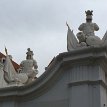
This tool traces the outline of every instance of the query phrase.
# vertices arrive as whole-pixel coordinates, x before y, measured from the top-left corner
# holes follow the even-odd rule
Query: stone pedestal
[[[101,49],[97,47],[95,48],[86,49],[87,51],[81,54],[79,53],[77,53],[77,55],[75,55],[76,53],[74,53],[74,56],[77,58],[73,57],[71,58],[72,60],[70,65],[68,69],[69,69],[69,96],[70,102],[69,107],[103,107],[107,105],[107,64],[106,51],[106,47],[105,50]]]
[[[107,105],[107,48],[105,47],[90,47],[86,48],[83,48],[72,51],[59,54],[51,63],[47,69],[43,74],[42,76],[32,83],[28,85],[17,87],[18,86],[13,87],[9,87],[0,89],[0,107],[25,107],[23,106],[30,107],[80,107],[106,107]]]
[[[79,107],[77,106],[84,107],[104,107],[104,105],[107,105],[107,94],[106,90],[107,92],[106,80],[107,76],[106,78],[106,69],[103,69],[101,65],[99,64],[103,62],[101,62],[98,64],[97,62],[93,64],[79,65],[76,66],[71,69],[70,78],[69,88],[70,94],[69,92],[70,100],[70,107]]]

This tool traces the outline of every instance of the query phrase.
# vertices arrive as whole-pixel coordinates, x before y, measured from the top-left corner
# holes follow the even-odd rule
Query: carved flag
[[[73,29],[71,32],[71,30],[68,24],[67,23],[68,28],[67,39],[67,50],[70,51],[76,48],[77,48],[78,42],[73,32]]]
[[[9,55],[6,55],[6,57],[3,70],[4,72],[4,78],[7,83],[9,83],[13,81],[15,81],[16,74],[17,74],[11,60],[9,57]]]

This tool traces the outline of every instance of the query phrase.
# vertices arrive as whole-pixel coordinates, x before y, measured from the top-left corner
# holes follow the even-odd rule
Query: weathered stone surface
[[[103,41],[97,36],[89,36],[88,38],[87,36],[86,43],[90,46],[102,45],[103,43]]]

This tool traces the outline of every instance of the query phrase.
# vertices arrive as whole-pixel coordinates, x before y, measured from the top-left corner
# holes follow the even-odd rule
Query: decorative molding
[[[87,84],[88,85],[99,85],[99,84],[103,86],[103,87],[107,89],[107,85],[104,81],[100,80],[92,81],[87,80],[85,81],[81,81],[68,83],[68,87],[76,86],[81,85]]]

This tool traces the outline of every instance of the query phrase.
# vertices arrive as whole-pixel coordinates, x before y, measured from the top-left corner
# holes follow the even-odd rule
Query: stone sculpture
[[[86,22],[81,24],[78,29],[79,30],[81,31],[79,32],[78,32],[76,36],[77,36],[78,40],[76,38],[73,32],[72,30],[71,32],[71,30],[68,24],[67,23],[68,28],[67,41],[67,47],[68,51],[72,51],[74,49],[83,47],[94,46],[100,46],[105,44],[106,42],[104,41],[107,41],[107,33],[105,34],[102,40],[97,36],[96,36],[94,31],[98,31],[99,30],[99,26],[95,23],[92,22],[93,11],[87,10],[86,12],[85,10],[86,16]]]
[[[12,59],[11,58],[9,54],[8,56],[7,50],[5,47],[6,56],[5,60],[3,64],[3,70],[4,74],[3,72],[4,77],[3,75],[4,79],[1,81],[5,81],[7,85],[5,85],[5,87],[14,86],[20,86],[30,83],[35,80],[36,76],[38,72],[37,67],[38,69],[37,63],[33,58],[33,51],[29,50],[31,49],[29,47],[28,50],[26,54],[27,54],[26,59],[27,60],[22,61],[20,65],[20,69],[16,72],[16,71],[12,63]]]
[[[82,23],[79,27],[78,29],[83,32],[83,34],[87,37],[91,36],[95,36],[94,31],[98,31],[99,30],[99,26],[95,23],[92,22],[92,14],[93,16],[92,12],[94,11],[87,10],[89,11],[85,11],[86,15],[86,23]]]
[[[27,54],[26,59],[27,60],[22,61],[20,65],[21,66],[20,70],[21,68],[20,73],[24,73],[28,76],[28,80],[27,83],[29,83],[33,81],[38,73],[37,67],[38,68],[36,60],[33,59],[33,54],[34,56],[33,51],[30,50],[30,48],[26,49],[29,51],[25,54]]]
[[[3,85],[2,86],[6,87],[13,86],[17,86],[18,85],[19,86],[25,84],[28,79],[27,75],[22,73],[19,74],[18,71],[17,73],[13,65],[12,60],[12,56],[8,55],[7,49],[5,47],[6,57],[3,62],[3,71],[2,69],[3,73],[3,77],[2,81]]]

